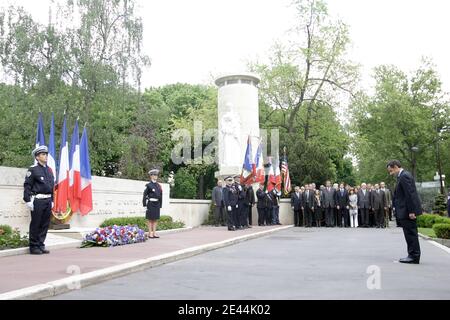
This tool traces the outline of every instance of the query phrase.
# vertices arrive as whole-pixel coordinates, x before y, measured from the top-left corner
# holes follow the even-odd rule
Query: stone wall
[[[146,181],[142,181],[92,176],[93,190],[93,211],[83,217],[78,214],[74,215],[70,221],[71,228],[95,228],[106,219],[118,217],[137,216],[145,216],[145,209],[142,205],[142,196]],[[18,228],[23,232],[29,231],[30,213],[23,200],[23,183],[27,169],[4,167],[0,166],[0,224],[6,224]],[[187,226],[194,227],[200,226],[206,220],[209,210],[210,200],[169,199],[170,189],[169,184],[162,184],[163,190],[163,206],[160,214],[172,216],[174,220],[182,220]],[[280,210],[280,223],[285,224],[293,224],[293,216],[288,199],[282,199]],[[257,211],[255,206],[252,212],[253,224],[257,224]]]

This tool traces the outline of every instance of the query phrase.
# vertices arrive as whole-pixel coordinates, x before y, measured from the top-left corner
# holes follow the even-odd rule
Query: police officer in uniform
[[[31,211],[31,220],[29,234],[29,242],[30,254],[34,254],[38,255],[51,253],[45,247],[44,243],[50,223],[51,211],[53,203],[54,177],[51,170],[47,165],[48,148],[42,145],[34,149],[32,153],[37,163],[29,168],[27,172],[24,184],[24,194],[23,199]]]
[[[156,234],[157,221],[160,217],[160,210],[162,207],[162,187],[157,181],[159,170],[153,169],[148,172],[151,180],[146,186],[143,196],[143,206],[147,207],[146,214],[146,219],[148,220],[149,238],[153,239],[156,238],[160,238]]]
[[[236,223],[238,215],[239,206],[238,205],[239,196],[239,192],[235,186],[232,175],[225,178],[226,186],[223,190],[223,199],[224,207],[227,213],[227,222],[229,231],[236,231]]]

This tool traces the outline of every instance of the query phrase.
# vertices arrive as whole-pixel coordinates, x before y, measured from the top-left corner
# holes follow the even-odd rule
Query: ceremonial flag
[[[253,182],[253,178],[255,177],[256,173],[256,167],[253,156],[252,155],[252,148],[251,139],[249,135],[247,143],[247,147],[245,155],[244,162],[240,179],[241,184],[247,184],[245,185],[252,184]]]
[[[71,142],[70,154],[69,159],[69,165],[70,169],[69,174],[69,201],[72,212],[77,212],[79,209],[79,203],[81,196],[81,188],[80,165],[80,147],[79,142],[78,119],[75,124]]]
[[[279,159],[278,150],[276,154],[272,159],[271,157],[271,166],[269,174],[269,179],[268,190],[270,191],[274,189],[275,187],[279,192],[281,189],[281,177],[279,165]]]
[[[82,136],[80,146],[80,164],[81,186],[81,197],[80,201],[79,208],[81,215],[85,215],[90,212],[93,208],[92,195],[92,182],[90,165],[88,144],[87,131],[85,126]]]
[[[287,193],[291,192],[291,183],[289,173],[287,158],[286,153],[286,147],[284,147],[284,152],[283,159],[281,165],[281,172],[283,177],[283,181],[284,189],[285,194],[289,194]]]
[[[69,190],[69,154],[67,138],[66,121],[66,117],[64,116],[63,128],[62,129],[60,150],[58,179],[56,189],[57,187],[56,195],[55,208],[55,212],[61,212],[65,213],[67,210],[67,206]]]
[[[39,113],[37,126],[35,144],[35,148],[39,147],[37,146],[45,145],[45,140],[44,129],[42,113],[40,111]],[[35,158],[34,162],[35,166],[37,164],[37,160]]]
[[[57,175],[56,168],[56,156],[55,151],[54,130],[54,115],[52,112],[50,131],[49,141],[48,150],[49,151],[48,156],[47,165],[51,170],[53,174],[54,178],[54,182],[56,182]]]
[[[260,183],[264,183],[265,181],[265,170],[263,160],[262,147],[262,143],[261,141],[258,147],[255,159],[256,174],[255,175],[255,182]]]
[[[46,145],[45,142],[44,128],[43,121],[42,113],[40,111],[39,113],[37,127],[37,132],[36,136],[35,147],[41,146],[42,145]]]

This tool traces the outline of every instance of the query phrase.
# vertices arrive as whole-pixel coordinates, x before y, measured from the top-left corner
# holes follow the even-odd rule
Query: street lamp
[[[415,155],[417,151],[418,153],[419,148],[416,146],[412,146],[414,147],[411,147],[412,167],[412,171],[415,182],[417,180],[416,177],[416,157]]]

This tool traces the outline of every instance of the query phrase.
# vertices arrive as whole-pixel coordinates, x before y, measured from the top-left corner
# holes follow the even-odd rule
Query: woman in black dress
[[[157,221],[160,217],[160,210],[162,206],[162,187],[157,181],[158,176],[159,172],[157,169],[149,170],[150,180],[151,180],[146,186],[143,197],[143,206],[147,207],[146,214],[146,219],[148,220],[149,238],[160,238],[156,234]]]
[[[323,207],[321,201],[321,197],[320,190],[315,190],[314,201],[314,214],[316,222],[316,226],[319,227],[321,226],[321,222],[323,218]]]

